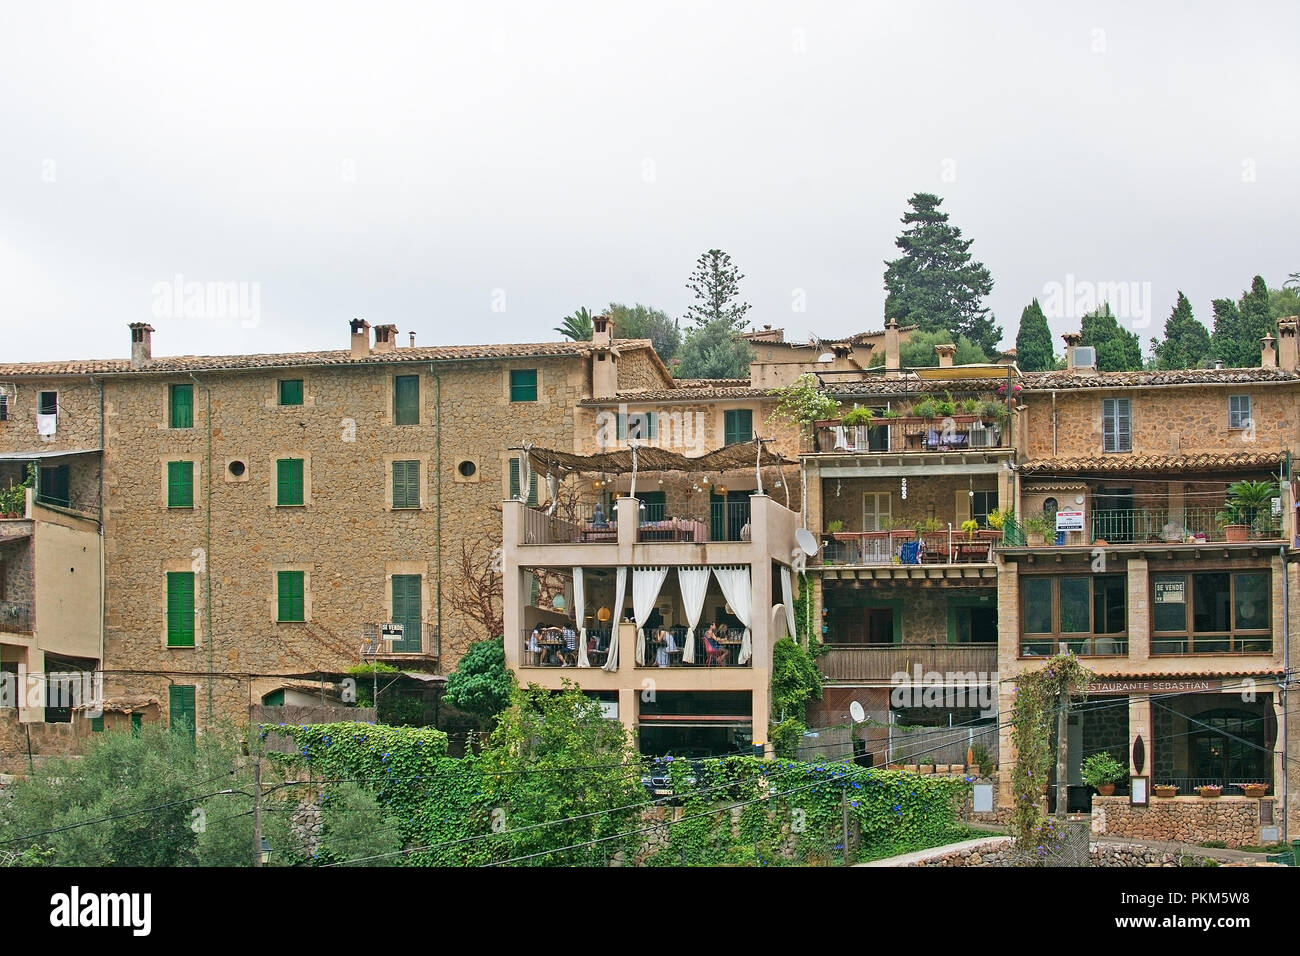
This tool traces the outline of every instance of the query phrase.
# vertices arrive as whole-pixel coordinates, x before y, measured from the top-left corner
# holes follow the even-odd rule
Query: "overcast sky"
[[[1300,10],[1298,3],[1034,4],[1011,3],[428,3],[8,4],[0,24],[0,361],[129,355],[128,321],[152,322],[155,354],[268,352],[347,347],[347,320],[356,316],[418,332],[418,344],[555,340],[558,320],[578,306],[641,301],[680,317],[691,298],[684,285],[699,253],[717,246],[741,268],[754,325],[784,326],[793,340],[881,327],[884,268],[912,192],[935,191],[995,278],[990,304],[1012,345],[1021,308],[1055,283],[1151,283],[1150,327],[1138,329],[1146,349],[1183,289],[1208,326],[1212,297],[1239,295],[1258,272],[1275,288],[1298,270]],[[244,283],[244,316],[225,317],[169,301],[178,275],[184,283]],[[1079,325],[1072,314],[1056,314],[1054,334]],[[1143,322],[1141,301],[1133,302],[1126,324]]]

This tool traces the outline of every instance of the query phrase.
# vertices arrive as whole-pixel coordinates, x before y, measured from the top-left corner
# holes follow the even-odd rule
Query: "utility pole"
[[[1056,803],[1056,817],[1063,822],[1067,814],[1068,797],[1068,712],[1070,701],[1068,686],[1063,685],[1059,694],[1057,732]],[[1062,653],[1066,653],[1066,646],[1063,642],[1060,649]]]
[[[842,865],[849,866],[849,818],[847,794],[847,784],[845,784],[842,790],[842,830],[843,850]]]
[[[254,787],[253,792],[254,808],[253,858],[252,865],[257,868],[262,866],[262,832],[261,809],[262,788],[261,781],[261,755],[260,747],[254,763]]]

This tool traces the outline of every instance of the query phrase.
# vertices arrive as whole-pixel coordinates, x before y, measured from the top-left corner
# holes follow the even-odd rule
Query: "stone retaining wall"
[[[1092,844],[1089,849],[1090,865],[1105,867],[1138,867],[1217,866],[1220,862],[1207,855],[1200,855],[1190,851],[1180,853],[1158,850],[1137,844]],[[906,864],[912,867],[964,867],[971,866],[1006,867],[1015,865],[1011,859],[1014,842],[1010,837],[938,855]]]
[[[1092,832],[1094,836],[1124,837],[1145,840],[1181,842],[1194,845],[1209,841],[1221,841],[1231,848],[1258,844],[1260,840],[1260,804],[1273,801],[1242,797],[1203,798],[1199,797],[1151,798],[1149,806],[1131,806],[1127,797],[1094,797],[1092,803]],[[1280,815],[1274,803],[1274,819],[1280,823]]]

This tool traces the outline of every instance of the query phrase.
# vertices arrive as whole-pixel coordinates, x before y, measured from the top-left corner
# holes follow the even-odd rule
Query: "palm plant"
[[[593,319],[587,307],[578,308],[573,314],[564,317],[560,326],[555,327],[554,331],[558,332],[563,336],[574,341],[591,341],[593,337]]]
[[[1254,527],[1265,518],[1272,519],[1272,499],[1278,496],[1278,486],[1272,481],[1255,481],[1243,480],[1231,484],[1227,490],[1227,498],[1224,511],[1220,513],[1219,518],[1223,523],[1242,524]]]

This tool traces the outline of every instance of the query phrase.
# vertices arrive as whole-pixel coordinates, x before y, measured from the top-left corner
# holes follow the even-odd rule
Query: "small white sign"
[[[1056,511],[1056,531],[1080,531],[1084,530],[1084,513],[1080,510],[1073,510],[1069,511]]]
[[[993,812],[994,786],[991,784],[976,784],[973,789],[973,812]]]

